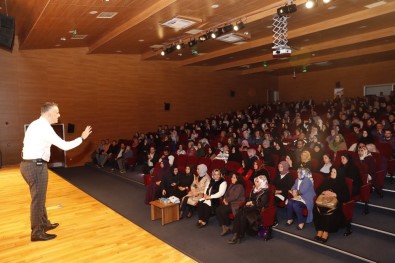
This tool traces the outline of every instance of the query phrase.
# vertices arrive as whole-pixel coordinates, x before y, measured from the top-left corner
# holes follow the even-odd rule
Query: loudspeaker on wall
[[[230,97],[235,97],[235,92],[236,91],[232,90],[230,92]]]
[[[0,14],[0,46],[5,48],[12,49],[13,47],[15,28],[15,22],[14,17],[4,15]]]
[[[164,109],[165,111],[169,111],[171,106],[170,103],[164,103]]]

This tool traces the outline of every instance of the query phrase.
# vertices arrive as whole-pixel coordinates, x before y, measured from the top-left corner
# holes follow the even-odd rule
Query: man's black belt
[[[24,162],[40,163],[46,163],[48,162],[42,159],[23,159]]]

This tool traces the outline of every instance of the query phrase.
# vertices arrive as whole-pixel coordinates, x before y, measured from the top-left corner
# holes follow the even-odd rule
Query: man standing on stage
[[[57,236],[53,234],[48,234],[45,232],[55,228],[60,224],[56,223],[51,223],[48,219],[45,205],[48,180],[48,174],[47,163],[50,159],[50,146],[54,145],[65,151],[72,149],[78,146],[91,134],[92,130],[91,126],[87,126],[80,136],[72,141],[67,142],[62,139],[56,134],[51,125],[58,122],[60,115],[58,105],[52,102],[46,102],[41,108],[41,117],[30,124],[26,131],[23,143],[22,158],[23,159],[20,165],[20,170],[23,177],[29,186],[31,197],[30,215],[31,225],[31,241],[44,241],[53,239]]]

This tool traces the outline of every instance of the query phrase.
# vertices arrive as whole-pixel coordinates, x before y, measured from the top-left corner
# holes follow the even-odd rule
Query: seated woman
[[[239,243],[244,236],[247,231],[253,234],[257,232],[257,229],[261,221],[261,212],[262,208],[267,207],[269,200],[268,182],[266,176],[262,175],[254,178],[254,186],[247,201],[244,206],[239,209],[236,214],[234,219],[232,233],[233,231],[233,237],[227,242],[230,244],[234,244]]]
[[[366,165],[368,174],[368,180],[371,181],[376,193],[382,198],[383,196],[382,190],[382,186],[378,185],[376,173],[376,162],[374,158],[363,143],[360,143],[358,147],[358,154],[360,163]]]
[[[294,183],[292,177],[291,173],[289,171],[289,164],[285,161],[281,161],[278,165],[278,171],[273,183],[276,189],[275,194],[275,199],[276,203],[279,203],[285,201],[288,197],[289,190],[290,190]]]
[[[318,187],[317,191],[317,195],[323,194],[329,197],[336,197],[338,201],[336,208],[333,212],[327,208],[323,208],[316,205],[314,212],[314,222],[315,228],[317,232],[314,238],[315,240],[323,243],[327,242],[330,233],[337,232],[339,228],[344,225],[344,217],[343,213],[342,208],[343,203],[348,201],[350,196],[345,180],[344,175],[341,174],[339,169],[332,167],[331,170],[330,177],[326,178],[322,184]]]
[[[229,218],[229,214],[232,213],[235,215],[238,209],[245,199],[244,179],[241,175],[233,173],[231,177],[231,183],[228,187],[224,195],[223,202],[216,210],[216,216],[218,221],[222,228],[221,237],[231,232],[229,227],[231,223]]]
[[[343,150],[347,150],[347,146],[345,142],[344,138],[341,134],[337,134],[336,136],[335,134],[334,140],[328,144],[329,148],[334,152],[335,155],[335,157],[337,152]]]
[[[193,168],[194,167],[188,166],[185,167],[185,171],[184,173],[180,173],[179,180],[177,187],[175,191],[175,196],[182,200],[183,197],[188,194],[189,187],[191,186],[194,179]]]
[[[341,156],[341,164],[340,169],[341,173],[350,178],[353,180],[352,192],[352,196],[354,196],[360,193],[360,189],[362,185],[361,175],[360,174],[359,170],[355,164],[354,163],[351,156],[347,153],[346,153]]]
[[[367,148],[369,152],[377,152],[377,150],[375,144],[374,138],[369,129],[368,129],[365,128],[361,130],[361,136],[358,140],[358,142],[350,146],[349,151],[357,151],[358,149],[357,145],[358,146],[361,143],[363,143]]]
[[[212,171],[212,178],[209,183],[206,187],[204,191],[204,195],[199,201],[197,210],[198,212],[198,218],[197,227],[201,228],[206,226],[208,222],[211,215],[215,213],[216,208],[220,205],[220,199],[225,193],[227,186],[227,182],[223,177],[221,172],[218,168]]]
[[[155,174],[151,180],[151,182],[149,186],[147,186],[147,188],[145,200],[145,204],[149,204],[152,201],[157,199],[161,196],[161,192],[162,188],[161,187],[161,183],[164,177],[168,176],[169,173],[170,175],[170,166],[168,161],[165,157],[160,163],[160,165],[158,171],[155,171]]]
[[[198,174],[194,179],[190,187],[190,190],[186,196],[181,200],[180,205],[180,217],[184,217],[183,216],[188,210],[187,218],[191,217],[193,213],[193,207],[197,205],[198,201],[204,196],[204,191],[209,183],[210,183],[211,178],[210,177],[207,173],[207,167],[205,164],[201,164],[197,166],[197,172]]]
[[[330,168],[333,166],[332,161],[331,155],[327,153],[325,153],[322,158],[323,162],[323,164],[319,171],[325,178],[329,177],[330,173],[331,173]]]
[[[309,223],[312,222],[313,216],[314,199],[315,195],[313,184],[311,180],[310,181],[311,174],[310,170],[305,168],[299,168],[297,171],[298,177],[295,182],[290,191],[293,198],[288,199],[287,208],[287,220],[286,225],[292,225],[294,221],[294,212],[297,217],[297,229],[302,230],[305,223]],[[307,218],[305,219],[302,212],[304,208],[307,208],[308,212]]]
[[[179,175],[180,177],[179,171],[177,167],[173,167],[169,170],[172,172],[165,174],[161,182],[162,196],[167,197],[174,196],[177,188],[177,186],[179,183]]]
[[[237,147],[235,146],[231,146],[230,149],[228,160],[228,161],[237,162],[241,164],[242,160],[242,156]]]
[[[259,176],[261,175],[265,175],[267,177],[265,178],[270,178],[269,175],[268,171],[263,167],[265,166],[263,162],[264,161],[257,159],[253,164],[253,172],[251,176],[249,178],[253,183],[254,181],[254,179]]]

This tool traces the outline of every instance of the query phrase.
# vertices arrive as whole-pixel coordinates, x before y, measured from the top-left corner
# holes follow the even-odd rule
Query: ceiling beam
[[[88,54],[93,52],[97,49],[113,39],[118,36],[132,28],[148,18],[177,1],[178,0],[159,0],[154,4],[126,22],[106,34],[95,42],[90,45],[89,48]]]
[[[360,43],[376,39],[383,38],[395,35],[395,27],[387,28],[366,33],[360,34],[329,41],[318,43],[303,47],[293,52],[292,56],[296,56],[313,52],[349,45]],[[269,61],[274,59],[271,53],[263,55],[244,59],[218,65],[213,67],[214,70],[222,70],[235,67],[263,62],[264,61]]]
[[[280,63],[270,66],[270,68],[255,68],[241,71],[241,75],[245,75],[262,72],[267,72],[272,71],[278,69],[290,68],[316,63],[328,61],[334,61],[340,59],[355,57],[384,52],[394,50],[395,46],[394,42],[389,44],[378,45],[374,46],[360,49],[341,52],[331,54],[322,56],[314,57],[296,61],[289,61],[284,63]]]
[[[365,20],[378,16],[387,14],[392,13],[395,7],[395,2],[392,2],[385,5],[377,7],[373,9],[368,9],[358,12],[349,14],[344,16],[331,19],[290,31],[288,31],[288,39],[299,37],[310,34],[329,29],[342,26],[347,24]],[[181,62],[180,65],[184,66],[203,61],[226,55],[266,45],[272,42],[273,38],[272,36],[268,36],[263,38],[240,45],[236,45],[231,47],[206,54],[202,56],[192,58]]]

